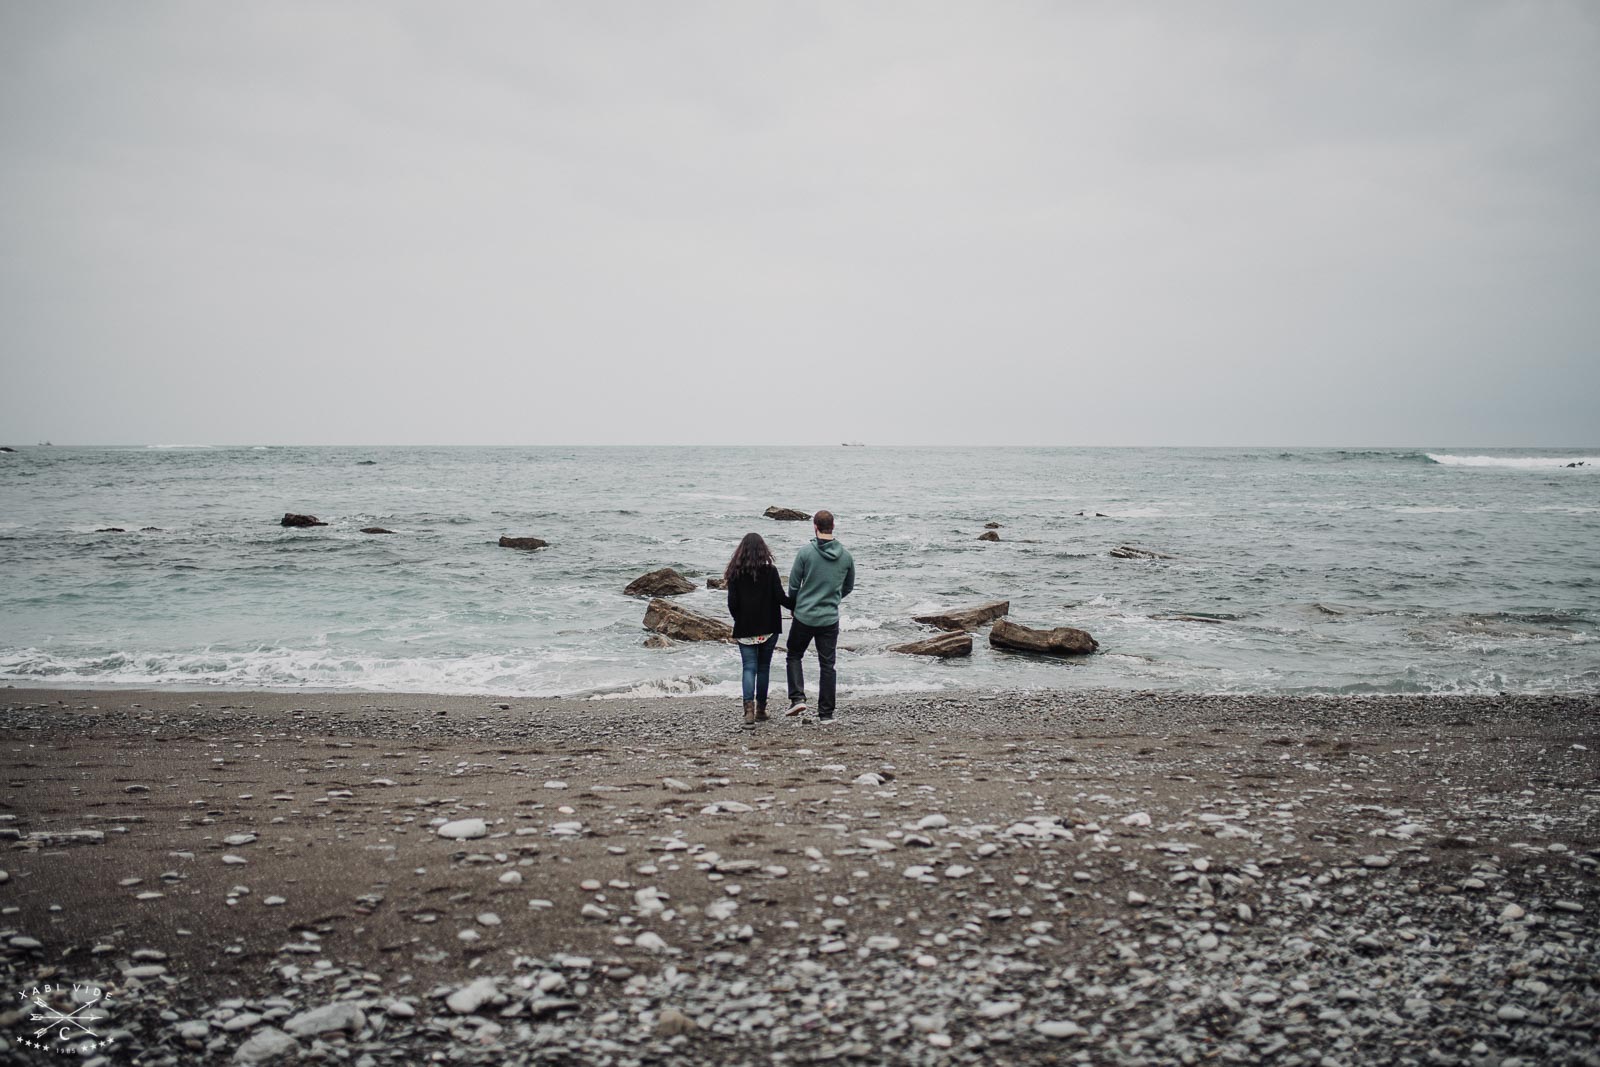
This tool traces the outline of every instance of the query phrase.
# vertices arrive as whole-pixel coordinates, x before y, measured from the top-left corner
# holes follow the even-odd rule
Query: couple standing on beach
[[[786,648],[786,669],[790,716],[801,715],[807,708],[802,657],[814,639],[819,666],[818,720],[824,724],[833,721],[836,699],[835,659],[839,629],[839,603],[853,589],[855,578],[854,558],[834,537],[834,516],[824,509],[813,516],[814,538],[797,552],[785,591],[769,548],[761,535],[751,532],[742,539],[725,570],[729,610],[741,655],[744,723],[750,726],[768,719],[766,710],[770,665],[782,626],[780,607],[792,610],[792,625]]]

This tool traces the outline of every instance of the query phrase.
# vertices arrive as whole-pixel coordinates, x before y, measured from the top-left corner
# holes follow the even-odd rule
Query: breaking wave
[[[1441,453],[1425,453],[1428,459],[1441,466],[1505,468],[1512,469],[1600,468],[1600,456],[1570,456],[1566,457],[1544,456],[1535,457],[1526,456],[1457,455]]]

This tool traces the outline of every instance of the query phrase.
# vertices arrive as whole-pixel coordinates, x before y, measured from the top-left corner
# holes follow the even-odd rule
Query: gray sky
[[[756,3],[59,3],[0,1],[0,441],[95,443],[828,443],[1590,445],[1600,436],[1600,6],[1592,3]]]

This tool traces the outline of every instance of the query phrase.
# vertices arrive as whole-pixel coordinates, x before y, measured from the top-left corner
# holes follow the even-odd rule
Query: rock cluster
[[[302,528],[328,525],[328,523],[320,520],[315,516],[306,514],[286,513],[279,522],[281,526],[287,528]]]
[[[774,506],[770,506],[763,512],[765,518],[783,521],[809,521],[812,516],[808,513],[789,508]]]
[[[504,547],[523,550],[534,550],[548,547],[548,542],[539,538],[531,536],[510,536],[502,535],[498,541],[499,547]]]

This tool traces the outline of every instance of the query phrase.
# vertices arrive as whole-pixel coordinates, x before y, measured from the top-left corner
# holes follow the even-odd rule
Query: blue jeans
[[[770,667],[777,641],[776,635],[760,645],[739,644],[742,664],[742,692],[744,702],[757,701],[764,704],[768,697]]]

